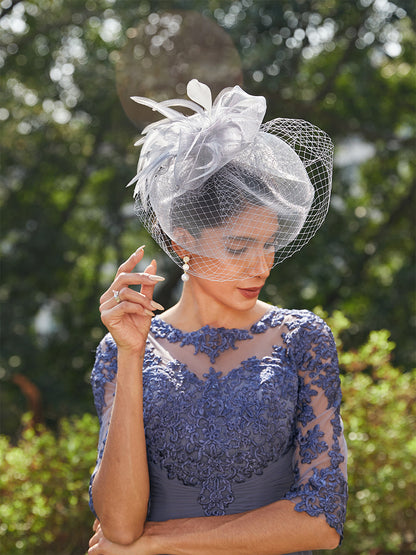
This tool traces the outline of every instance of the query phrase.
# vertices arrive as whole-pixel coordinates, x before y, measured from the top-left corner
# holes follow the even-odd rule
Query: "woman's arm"
[[[154,262],[146,268],[145,274],[131,273],[135,266],[142,258],[144,252],[141,247],[119,269],[112,285],[101,298],[100,308],[102,320],[110,332],[116,345],[117,367],[117,383],[111,413],[109,426],[101,461],[92,483],[92,494],[94,509],[100,521],[101,528],[108,539],[121,544],[129,544],[141,535],[147,514],[149,494],[149,481],[143,420],[142,370],[146,339],[149,330],[152,311],[155,307],[152,301],[153,290],[156,280],[150,276],[156,272],[156,266]],[[139,294],[128,287],[133,284],[143,284]],[[114,297],[113,290],[119,291],[120,303]]]
[[[91,539],[89,555],[157,555],[165,553],[171,555],[210,555],[214,554],[235,555],[276,555],[312,549],[335,549],[339,543],[339,536],[335,530],[327,524],[324,518],[312,517],[305,513],[295,511],[293,502],[282,500],[252,511],[233,515],[170,520],[163,522],[147,522],[143,536],[132,545],[121,547],[105,539],[100,531]]]
[[[171,555],[187,554],[210,555],[214,553],[228,555],[269,555],[276,555],[305,550],[318,549],[333,549],[339,545],[339,536],[335,530],[329,526],[323,518],[311,517],[305,513],[295,512],[293,502],[283,500],[249,512],[229,516],[198,518],[178,521],[172,520],[162,523],[148,523],[144,538],[149,537],[149,543],[154,554],[167,553]]]
[[[101,526],[108,539],[121,544],[129,544],[141,535],[147,514],[149,491],[149,483],[143,422],[141,368],[143,358],[139,354],[119,352],[117,359],[118,366],[117,377],[117,384],[110,424],[102,460],[92,485],[92,493],[95,511],[100,521]]]

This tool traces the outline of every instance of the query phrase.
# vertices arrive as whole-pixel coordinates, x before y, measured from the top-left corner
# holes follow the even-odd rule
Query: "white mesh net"
[[[220,281],[237,280],[260,275],[296,252],[307,243],[324,221],[328,208],[331,188],[333,145],[327,134],[306,121],[280,118],[260,125],[266,106],[254,103],[261,98],[248,95],[237,86],[220,94],[212,108],[188,117],[169,109],[168,119],[147,128],[136,177],[135,210],[141,220],[156,241],[177,264],[183,266],[183,256],[189,256],[189,273],[208,279]],[[159,110],[159,105],[146,99],[147,104]],[[245,104],[243,113],[241,99]]]

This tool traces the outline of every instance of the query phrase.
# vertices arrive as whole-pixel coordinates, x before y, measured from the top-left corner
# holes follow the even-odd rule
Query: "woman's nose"
[[[262,252],[253,258],[250,268],[250,274],[254,276],[258,276],[265,279],[269,276],[271,268],[273,264],[274,257],[274,253],[266,253]]]

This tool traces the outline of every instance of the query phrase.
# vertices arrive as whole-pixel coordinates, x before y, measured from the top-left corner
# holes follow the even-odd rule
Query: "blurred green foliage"
[[[366,343],[355,351],[343,349],[340,332],[350,323],[339,311],[326,320],[332,327],[339,351],[341,368],[348,366],[351,370],[343,374],[343,415],[346,437],[349,449],[349,498],[344,542],[337,551],[340,555],[407,555],[416,551],[416,537],[414,527],[416,512],[414,501],[416,494],[416,441],[414,435],[416,420],[416,371],[403,374],[391,365],[391,354],[394,347],[386,330],[372,332]],[[85,553],[93,520],[87,502],[88,480],[95,462],[98,431],[98,420],[87,414],[81,417],[61,420],[58,435],[43,427],[26,429],[17,445],[12,445],[6,437],[0,435],[0,546],[3,553],[33,555],[78,555]]]
[[[89,414],[79,417],[61,419],[59,427],[59,434],[55,434],[43,426],[29,427],[24,431],[17,445],[11,445],[5,436],[0,436],[0,549],[4,555],[24,554],[29,555],[72,555],[85,553],[91,533],[93,519],[88,504],[88,477],[95,465],[98,428],[98,420]],[[27,425],[29,418],[28,414],[23,420],[23,425]]]
[[[345,553],[373,554],[378,547],[377,553],[416,553],[415,527],[416,471],[414,463],[416,455],[416,443],[414,433],[416,421],[415,395],[416,387],[416,372],[404,374],[393,368],[380,368],[370,377],[362,373],[349,374],[344,377],[343,384],[347,439],[350,451],[349,466],[350,470],[349,483],[351,493],[346,530]]]

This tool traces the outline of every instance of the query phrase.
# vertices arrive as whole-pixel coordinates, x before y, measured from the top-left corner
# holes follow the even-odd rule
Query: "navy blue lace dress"
[[[342,536],[347,501],[346,450],[339,411],[341,398],[336,350],[331,332],[320,318],[306,310],[295,311],[273,307],[249,329],[233,329],[204,327],[197,331],[184,333],[155,316],[148,338],[143,371],[144,397],[144,418],[150,479],[149,519],[158,521],[176,518],[232,514],[258,508],[281,499],[292,500],[296,511],[304,511],[313,516],[322,516]],[[91,482],[101,462],[109,426],[117,376],[117,347],[109,333],[99,345],[91,378],[96,406],[101,425],[97,464]],[[90,505],[94,512],[90,487]]]

